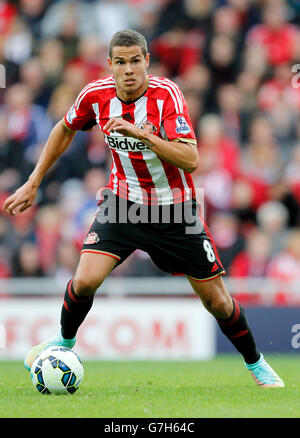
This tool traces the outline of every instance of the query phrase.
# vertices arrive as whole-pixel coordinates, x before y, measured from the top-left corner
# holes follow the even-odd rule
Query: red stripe
[[[81,301],[77,299],[73,293],[71,287],[73,280],[74,279],[71,279],[68,284],[67,288],[68,294],[70,298],[72,301],[77,303]]]
[[[113,258],[118,261],[120,260],[120,257],[112,255],[113,254],[107,254],[109,253],[98,251],[97,249],[97,252],[89,250],[83,250],[82,249],[81,254],[84,253],[88,253],[99,254],[108,256]]]
[[[69,283],[67,288],[68,294],[71,300],[76,303],[84,303],[90,301],[93,297],[93,295],[88,296],[84,297],[80,297],[80,299],[79,299],[73,294],[71,286],[73,281],[73,279],[71,279]]]
[[[128,154],[138,179],[140,186],[143,190],[143,203],[148,204],[149,198],[153,204],[157,205],[158,202],[155,189],[155,185],[152,178],[147,166],[142,152],[137,152],[129,151]],[[129,122],[133,124],[135,123],[135,104],[133,103],[128,105],[122,102],[122,115],[123,119],[127,119],[124,116],[129,113],[130,117]]]
[[[241,331],[234,335],[230,336],[231,339],[237,338],[243,336],[248,333],[248,330],[243,330],[245,331]]]
[[[65,300],[64,300],[63,304],[65,308],[69,313],[70,311]]]
[[[169,185],[172,191],[174,204],[175,203],[184,202],[185,198],[185,188],[178,168],[177,167],[162,160],[161,161],[162,165],[165,171],[166,176],[168,180]]]
[[[103,89],[96,95],[102,98],[100,99],[99,100],[99,122],[101,130],[108,135],[110,134],[103,129],[107,122],[109,121],[110,117],[110,108],[111,100],[116,96],[116,92],[115,88],[109,88],[107,89]]]
[[[232,324],[236,322],[238,320],[240,313],[240,309],[239,304],[237,300],[233,298],[233,299],[235,306],[235,313],[233,319]]]
[[[192,193],[192,198],[195,198],[196,196],[196,195],[193,179],[191,174],[186,172],[184,172],[187,184],[189,188]]]
[[[226,320],[218,319],[218,322],[222,325],[226,326],[230,326],[234,324],[238,319],[240,314],[240,309],[239,304],[233,297],[234,305],[234,313],[232,317],[228,320]]]
[[[161,114],[160,116],[160,111],[158,105],[158,99],[156,99],[150,96],[149,97],[147,92],[146,94],[147,98],[146,111],[147,109],[147,121],[151,122],[156,127],[158,131],[156,134],[158,135],[160,127],[160,123],[163,121],[159,117],[163,115]]]
[[[192,277],[190,277],[192,281],[199,282],[205,282],[215,279],[220,276],[225,274],[225,272],[222,272],[218,273],[214,276],[204,279],[196,279]]]
[[[147,204],[158,205],[158,199],[152,177],[149,171],[143,156],[142,152],[128,152],[128,155],[131,161],[135,171],[138,178],[139,184],[143,191],[143,203]]]

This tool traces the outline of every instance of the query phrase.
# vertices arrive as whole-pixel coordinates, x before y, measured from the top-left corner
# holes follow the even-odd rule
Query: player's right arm
[[[18,189],[15,193],[7,198],[3,205],[3,210],[8,214],[15,215],[24,211],[32,205],[36,196],[37,190],[43,178],[47,172],[63,153],[67,149],[78,130],[91,130],[96,123],[93,108],[89,101],[89,91],[94,89],[95,81],[86,86],[79,94],[74,104],[69,110],[62,120],[55,125],[50,134],[47,143],[43,149],[35,168],[25,184]]]
[[[35,168],[31,175],[29,177],[27,182],[23,185],[13,194],[6,199],[3,205],[4,212],[11,215],[15,215],[24,211],[32,205],[35,199],[38,188],[43,178],[47,172],[69,146],[76,133],[76,131],[69,128],[63,119],[55,125],[50,134],[46,144],[43,149]]]

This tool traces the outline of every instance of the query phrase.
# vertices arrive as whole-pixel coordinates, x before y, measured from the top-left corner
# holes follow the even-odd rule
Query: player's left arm
[[[179,138],[172,141],[165,140],[150,132],[146,129],[142,129],[120,118],[111,118],[107,124],[103,128],[106,132],[111,132],[115,131],[125,136],[135,137],[145,144],[162,159],[167,162],[180,168],[189,173],[191,173],[197,168],[199,156],[198,153],[196,140],[187,138]]]
[[[198,167],[199,157],[196,140],[194,141],[187,139],[177,139],[172,141],[168,141],[161,138],[151,133],[142,133],[141,141],[149,147],[161,158],[165,161],[178,167],[182,169],[186,172],[191,173]]]

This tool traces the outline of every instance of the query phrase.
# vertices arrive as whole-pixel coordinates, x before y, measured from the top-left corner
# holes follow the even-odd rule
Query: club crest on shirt
[[[158,131],[157,127],[151,122],[148,119],[147,121],[141,124],[140,127],[140,128],[145,130],[149,133],[154,134]]]
[[[94,244],[98,242],[99,242],[100,239],[97,233],[96,232],[92,232],[88,234],[85,238],[83,243],[86,244]]]
[[[68,112],[66,116],[67,121],[68,121],[71,125],[73,121],[76,116],[76,111],[74,105],[73,105]]]
[[[191,129],[187,123],[184,117],[185,116],[178,116],[176,120],[176,131],[177,133],[185,135],[192,131],[191,130]]]

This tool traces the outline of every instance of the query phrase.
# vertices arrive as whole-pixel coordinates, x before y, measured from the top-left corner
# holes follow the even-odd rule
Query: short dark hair
[[[113,35],[109,45],[109,57],[111,58],[112,57],[112,53],[113,47],[118,46],[124,46],[128,47],[135,46],[140,46],[140,47],[145,58],[148,51],[147,44],[146,40],[144,36],[138,32],[134,30],[129,29],[127,30],[119,31]]]

